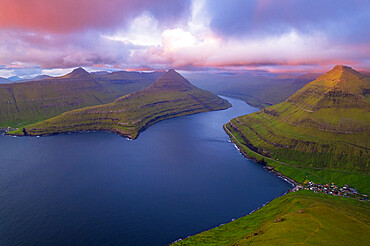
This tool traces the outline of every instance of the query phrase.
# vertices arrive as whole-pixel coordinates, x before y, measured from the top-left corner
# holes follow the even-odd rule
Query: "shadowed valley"
[[[316,79],[321,74],[315,73],[309,73],[301,75],[293,74],[279,74],[276,76],[270,73],[254,74],[252,71],[247,73],[232,73],[216,74],[207,73],[189,74],[185,76],[190,80],[196,82],[196,85],[200,87],[208,90],[218,95],[223,95],[243,100],[251,105],[261,109],[284,101],[290,96],[300,89],[306,84]]]

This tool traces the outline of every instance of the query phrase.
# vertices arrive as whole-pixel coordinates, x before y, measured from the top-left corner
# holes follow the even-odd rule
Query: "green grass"
[[[369,151],[370,147],[370,115],[369,111],[370,105],[366,98],[370,88],[370,79],[349,68],[343,67],[338,67],[308,84],[284,102],[249,115],[241,116],[231,120],[226,126],[238,139],[241,145],[251,150],[244,150],[248,156],[259,154],[260,158],[279,160],[275,162],[269,160],[269,165],[285,175],[294,179],[299,182],[303,182],[306,178],[319,183],[333,182],[339,185],[347,184],[353,186],[361,192],[369,194],[370,190],[370,181],[369,177],[370,165]],[[282,166],[281,162],[287,164]]]
[[[199,89],[191,84],[180,75],[174,71],[169,71],[148,88],[142,91],[136,92],[120,98],[111,103],[96,106],[92,106],[67,112],[50,119],[24,127],[27,135],[48,135],[61,133],[93,130],[100,131],[110,131],[133,139],[137,137],[140,132],[158,121],[179,116],[228,108],[231,106],[227,101],[207,91]],[[15,132],[8,133],[18,135],[25,132],[19,130]]]
[[[5,128],[9,126],[16,127],[20,127],[44,120],[59,115],[64,112],[79,108],[106,103],[109,103],[122,96],[145,88],[155,81],[162,73],[131,73],[119,72],[101,76],[94,76],[83,71],[78,76],[68,75],[62,77],[38,81],[0,85],[0,128]]]
[[[265,206],[251,214],[229,223],[193,236],[173,244],[175,245],[336,245],[366,245],[370,239],[370,222],[369,203],[356,200],[315,193],[303,190],[294,193],[290,193],[274,200]]]
[[[305,167],[301,165],[294,164],[288,163],[281,163],[282,159],[277,160],[271,159],[256,152],[248,148],[243,137],[242,133],[230,127],[230,122],[224,126],[228,129],[226,131],[230,136],[234,143],[236,143],[241,150],[247,156],[253,159],[258,162],[262,162],[267,164],[268,166],[272,166],[277,171],[281,173],[285,176],[289,177],[302,184],[306,180],[312,181],[316,183],[331,183],[333,182],[341,186],[345,184],[349,184],[355,187],[361,192],[366,194],[370,194],[370,178],[368,174],[356,172],[337,170],[323,170],[312,168]]]

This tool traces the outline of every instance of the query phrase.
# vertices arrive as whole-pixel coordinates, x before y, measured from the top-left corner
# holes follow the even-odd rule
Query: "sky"
[[[370,71],[370,1],[365,0],[189,0],[5,0],[0,0],[0,77],[20,76],[25,78],[40,74],[56,76],[64,74],[81,65],[89,71],[108,70],[148,71],[173,68],[178,70],[192,72],[214,72],[225,71],[244,72],[250,70],[258,70],[272,72],[323,72],[338,64],[349,65],[358,70]]]

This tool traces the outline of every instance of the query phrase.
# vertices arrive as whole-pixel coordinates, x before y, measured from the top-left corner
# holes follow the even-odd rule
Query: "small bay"
[[[0,136],[0,245],[166,245],[177,239],[198,233],[247,214],[286,192],[292,186],[273,174],[266,171],[262,166],[244,158],[230,141],[222,126],[234,117],[258,111],[238,99],[226,98],[234,106],[230,109],[180,117],[159,122],[141,133],[137,140],[129,140],[111,133],[99,132],[66,134],[44,137],[22,137]]]

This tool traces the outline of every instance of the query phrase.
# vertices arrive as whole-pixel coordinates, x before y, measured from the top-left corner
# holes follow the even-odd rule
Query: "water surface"
[[[132,141],[111,133],[80,133],[43,137],[20,137],[0,136],[0,245],[165,245],[179,238],[198,233],[247,214],[261,205],[286,192],[291,186],[281,179],[263,169],[260,165],[246,159],[238,152],[223,130],[222,125],[234,117],[258,110],[239,100],[227,98],[234,105],[230,109],[181,117],[159,122],[140,134],[139,138]]]

